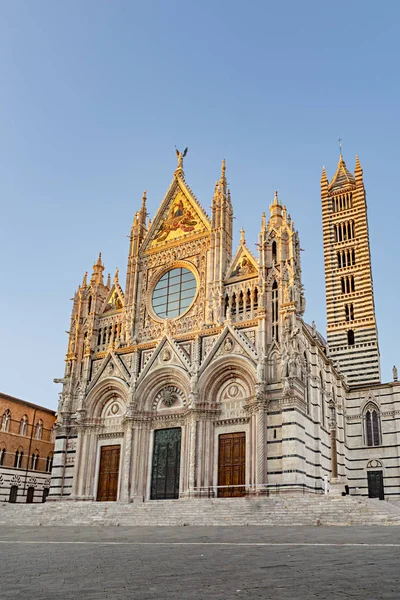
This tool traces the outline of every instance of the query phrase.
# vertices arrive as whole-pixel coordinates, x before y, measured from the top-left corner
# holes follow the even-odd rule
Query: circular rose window
[[[185,268],[174,268],[163,275],[155,286],[152,297],[152,304],[154,312],[159,318],[163,319],[170,318],[168,319],[176,318],[187,310],[195,297],[196,291],[196,279],[193,273],[189,270]]]

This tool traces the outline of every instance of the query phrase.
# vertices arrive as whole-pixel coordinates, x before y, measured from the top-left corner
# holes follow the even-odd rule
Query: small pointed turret
[[[242,227],[240,231],[240,243],[241,245],[245,245],[246,244],[245,235],[245,231]]]
[[[111,289],[111,277],[110,273],[108,273],[107,280],[107,286],[105,286],[109,289]]]
[[[354,174],[355,176],[356,184],[358,184],[362,183],[363,177],[363,172],[358,155],[356,155],[356,161]]]
[[[114,278],[114,282],[115,284],[119,283],[119,278],[118,280],[119,274],[119,270],[117,267],[115,273]]]
[[[266,225],[266,213],[264,212],[262,213],[261,224],[261,231],[264,232],[265,232],[267,228]]]
[[[87,280],[88,272],[85,272],[83,279],[82,286],[82,288],[86,288],[87,286]]]
[[[273,227],[274,226],[279,226],[281,223],[283,211],[283,208],[278,199],[278,193],[276,190],[274,193],[274,198],[272,203],[270,206],[270,221]]]
[[[96,284],[103,283],[103,276],[104,266],[102,262],[101,251],[96,262],[93,266],[93,271],[91,279],[91,283]]]
[[[325,166],[324,165],[322,169],[321,182],[321,187],[327,187],[329,184],[327,175]]]

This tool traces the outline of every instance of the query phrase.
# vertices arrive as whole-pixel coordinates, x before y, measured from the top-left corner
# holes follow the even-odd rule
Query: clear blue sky
[[[0,3],[0,139],[1,257],[1,352],[0,390],[30,401],[56,408],[58,387],[51,380],[63,374],[72,296],[86,270],[90,271],[98,252],[102,251],[107,273],[118,267],[124,280],[130,225],[144,188],[148,189],[149,211],[155,213],[171,181],[176,162],[174,146],[190,148],[185,163],[185,177],[201,202],[208,209],[222,158],[226,158],[235,214],[236,242],[240,226],[245,228],[248,245],[255,251],[262,210],[267,210],[275,189],[286,204],[300,233],[308,321],[315,320],[320,331],[325,332],[325,306],[319,181],[323,164],[332,178],[338,159],[338,137],[342,137],[346,165],[353,170],[356,152],[361,158],[367,190],[376,305],[384,381],[390,378],[393,363],[400,365],[398,306],[398,233],[399,107],[400,5],[395,2],[349,1],[342,5],[327,2],[199,1],[70,0],[66,2],[9,0]]]

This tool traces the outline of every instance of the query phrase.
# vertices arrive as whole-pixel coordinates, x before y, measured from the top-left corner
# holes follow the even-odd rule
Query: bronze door
[[[218,486],[229,486],[218,489],[218,497],[239,497],[245,495],[245,432],[223,434],[219,436],[218,473]]]
[[[367,471],[368,483],[368,494],[370,498],[379,498],[380,500],[384,500],[384,494],[383,475],[382,471]]]
[[[120,462],[120,445],[114,445],[110,446],[102,446],[101,449],[100,463],[97,501],[116,501],[118,492],[119,460]]]
[[[151,489],[151,499],[179,499],[179,493],[180,454],[181,450],[181,428],[173,428],[169,429],[157,430],[154,433],[154,444],[152,470]]]

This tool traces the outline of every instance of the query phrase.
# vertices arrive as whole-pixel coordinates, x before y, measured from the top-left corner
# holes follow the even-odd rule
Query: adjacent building
[[[351,493],[381,497],[400,494],[400,407],[397,381],[381,384],[368,235],[366,199],[359,160],[354,175],[347,168],[341,155],[335,176],[330,183],[324,170],[322,180],[322,202],[328,322],[328,342],[303,319],[305,304],[301,272],[299,235],[285,206],[276,192],[268,212],[261,214],[257,256],[251,252],[242,229],[237,250],[232,249],[233,210],[224,161],[208,215],[188,185],[183,172],[183,154],[177,151],[178,163],[170,187],[152,222],[148,218],[145,193],[132,225],[125,286],[120,285],[119,272],[105,281],[101,255],[74,295],[64,378],[55,380],[63,384],[57,415],[57,439],[50,494],[51,499],[76,499],[129,502],[202,496],[235,496],[291,492],[322,493],[327,477],[333,490],[349,485]]]
[[[50,488],[50,481],[54,452],[55,430],[55,412],[51,410],[2,393],[0,393],[0,502],[45,502]]]

